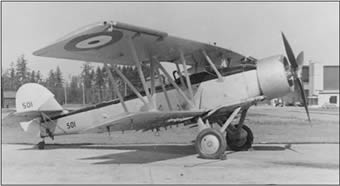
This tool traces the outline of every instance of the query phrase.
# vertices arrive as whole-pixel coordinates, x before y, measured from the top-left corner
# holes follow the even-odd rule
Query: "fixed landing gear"
[[[228,146],[231,150],[238,151],[244,151],[250,149],[252,145],[254,139],[253,134],[251,130],[248,126],[244,125],[245,118],[248,110],[248,108],[242,110],[239,108],[234,111],[225,123],[221,128],[222,129],[226,131],[226,139]],[[241,112],[241,115],[238,124],[234,125],[230,124],[231,122],[235,117],[237,112]]]
[[[226,140],[223,134],[220,130],[213,128],[212,127],[212,126],[207,119],[204,123],[200,117],[197,122],[198,126],[199,132],[196,138],[195,145],[196,150],[199,155],[200,158],[209,159],[225,159],[224,153],[226,149],[227,143],[226,145]]]
[[[39,150],[41,150],[45,148],[45,141],[44,140],[40,142],[35,146],[37,146]]]
[[[250,149],[252,145],[254,139],[253,134],[251,130],[248,126],[244,125],[244,122],[248,108],[241,110],[240,106],[231,113],[227,120],[222,123],[218,123],[221,127],[220,129],[212,128],[212,127],[207,119],[204,123],[200,117],[197,122],[199,128],[199,132],[196,138],[195,145],[197,152],[201,158],[211,159],[215,159],[219,158],[221,159],[225,159],[225,152],[227,145],[231,150],[236,151],[244,151]],[[232,125],[231,123],[240,111],[241,111],[241,116],[237,125]]]
[[[51,133],[50,129],[46,128],[43,129],[45,130],[40,131],[42,132],[42,131],[46,133],[42,133],[40,135],[40,136],[42,139],[42,141],[37,144],[36,143],[36,147],[40,150],[46,149],[45,148],[45,138],[48,137],[49,137],[53,140],[54,140],[54,136],[52,132]]]
[[[228,125],[226,136],[226,141],[230,149],[236,151],[245,151],[251,148],[253,141],[254,138],[251,130],[248,126],[244,125],[241,126],[241,129],[239,125],[230,125],[229,127]]]
[[[224,153],[226,149],[226,141],[223,135],[219,130],[212,128],[206,128],[199,132],[195,142],[195,146],[198,153],[201,158],[210,159],[224,158],[223,157]]]

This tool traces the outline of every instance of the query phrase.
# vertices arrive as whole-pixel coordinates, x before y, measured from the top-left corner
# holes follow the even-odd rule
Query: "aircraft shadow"
[[[96,161],[92,164],[140,164],[149,163],[166,160],[179,158],[183,157],[197,154],[194,145],[189,144],[187,145],[168,145],[164,144],[158,145],[159,144],[135,145],[117,145],[113,146],[109,145],[102,145],[87,143],[74,143],[72,144],[46,144],[45,149],[43,150],[64,149],[77,149],[110,150],[114,151],[118,149],[118,152],[103,155],[81,158],[78,160],[92,160]],[[277,151],[292,150],[289,145],[284,146],[274,145],[259,145],[255,144],[250,151]],[[37,150],[33,145],[29,148],[19,149],[22,150]],[[236,151],[232,151],[227,151],[226,154],[238,153]],[[120,151],[126,151],[124,152],[119,152]],[[199,158],[198,156],[195,157]]]
[[[266,146],[254,145],[251,150],[256,151],[282,151],[287,149],[286,147],[278,146],[272,146],[274,145],[270,146]]]
[[[141,145],[118,145],[113,146],[109,145],[102,145],[87,143],[78,143],[74,144],[46,144],[43,151],[47,150],[62,149],[77,149],[110,150],[114,151],[116,150],[120,150],[117,152],[98,156],[82,158],[79,160],[97,160],[99,161],[92,164],[137,164],[148,163],[178,158],[182,157],[197,154],[194,146],[189,144],[187,145],[159,145],[155,144]],[[38,150],[33,144],[31,147],[27,148],[19,149],[22,150]],[[124,152],[119,152],[120,151],[126,151]]]
[[[147,146],[122,146],[112,148],[118,150],[130,150],[126,152],[116,153],[112,153],[104,155],[84,158],[80,160],[96,160],[100,161],[93,164],[140,164],[149,163],[166,160],[178,158],[197,154],[193,145],[149,145]]]

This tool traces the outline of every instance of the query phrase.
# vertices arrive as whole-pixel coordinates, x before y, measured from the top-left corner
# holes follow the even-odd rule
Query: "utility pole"
[[[82,84],[83,100],[83,105],[85,105],[85,91],[84,82],[84,78]]]
[[[65,82],[64,85],[64,93],[65,103],[64,103],[66,106],[67,102],[67,82]]]

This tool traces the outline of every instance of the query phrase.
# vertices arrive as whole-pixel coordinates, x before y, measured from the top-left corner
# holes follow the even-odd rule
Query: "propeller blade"
[[[299,53],[299,54],[296,59],[292,49],[283,32],[281,32],[286,53],[290,63],[291,67],[291,72],[294,78],[295,83],[294,84],[299,86],[296,87],[295,85],[294,89],[300,91],[300,95],[302,99],[304,106],[308,119],[309,122],[311,122],[310,116],[309,112],[305,95],[302,83],[298,75],[299,71],[298,73],[299,67],[301,67],[303,64],[304,59],[304,55],[303,51]]]
[[[302,68],[304,61],[304,53],[303,51],[299,53],[296,59],[296,61],[298,66],[295,70],[297,71],[295,73],[300,79],[302,75]]]
[[[309,122],[311,122],[311,121],[308,108],[306,99],[302,84],[300,79],[299,78],[295,78],[295,81],[297,85],[298,83],[299,90],[301,94],[301,97],[303,101],[304,106],[308,119]]]
[[[296,70],[298,66],[298,65],[296,61],[295,56],[285,36],[283,32],[281,32],[283,40],[286,53],[290,63],[294,71],[296,71]]]
[[[303,51],[299,53],[296,59],[296,60],[298,67],[302,67],[302,66],[304,62],[304,52]]]

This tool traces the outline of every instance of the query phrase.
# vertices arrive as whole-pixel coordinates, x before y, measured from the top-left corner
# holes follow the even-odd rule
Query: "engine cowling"
[[[257,65],[257,75],[261,91],[264,96],[268,99],[270,99],[283,96],[290,92],[291,90],[291,85],[289,84],[288,77],[287,67],[284,63],[284,57],[281,55],[277,55],[279,56],[274,56],[258,60]]]

